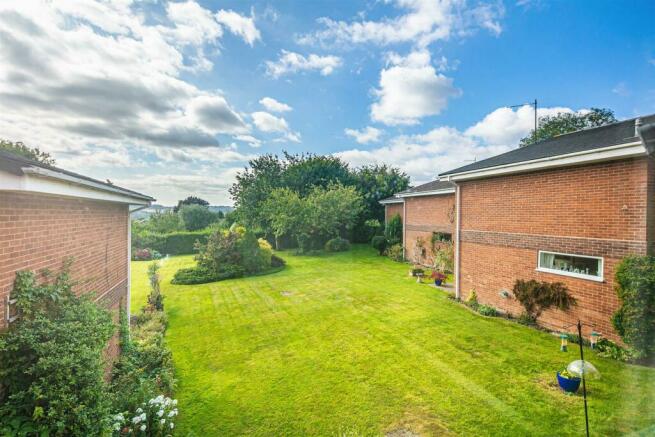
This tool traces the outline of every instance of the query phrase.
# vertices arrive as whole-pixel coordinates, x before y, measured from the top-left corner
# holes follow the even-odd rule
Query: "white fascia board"
[[[534,171],[552,168],[594,163],[619,159],[624,159],[634,157],[647,156],[646,150],[641,142],[634,142],[619,145],[562,155],[503,165],[441,176],[447,180],[458,181],[503,175],[508,174]]]
[[[5,172],[0,172],[0,191],[21,191],[88,199],[127,204],[149,206],[152,201],[142,198],[129,196],[116,189],[95,184],[93,182],[80,179],[43,169],[43,171],[33,171],[34,167],[29,167],[29,172],[25,167],[23,176]],[[54,177],[44,172],[53,173],[58,177]]]
[[[403,199],[399,198],[395,199],[393,199],[383,200],[379,201],[379,203],[384,205],[389,204],[394,204],[403,203]]]
[[[455,188],[446,188],[448,189],[435,190],[410,193],[402,193],[396,196],[403,198],[409,197],[430,196],[438,195],[455,194]]]

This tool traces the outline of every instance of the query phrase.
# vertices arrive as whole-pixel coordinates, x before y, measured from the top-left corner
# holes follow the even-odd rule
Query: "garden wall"
[[[596,330],[613,339],[618,339],[610,324],[610,317],[619,306],[614,287],[614,270],[620,259],[629,254],[643,254],[647,253],[648,216],[647,193],[652,187],[648,170],[652,165],[645,159],[613,162],[471,181],[461,183],[462,226],[461,231],[461,292],[464,299],[474,287],[481,303],[489,304],[518,315],[522,309],[515,300],[502,298],[499,293],[511,290],[516,279],[533,279],[565,283],[579,304],[566,314],[559,311],[549,311],[542,316],[541,323],[554,329],[581,319],[597,326]],[[536,271],[539,250],[602,257],[604,261],[603,281],[599,282],[556,274]]]
[[[5,314],[6,297],[13,287],[16,271],[29,269],[37,271],[46,268],[59,272],[66,257],[74,257],[74,262],[71,271],[73,281],[80,281],[74,288],[77,294],[95,292],[97,301],[114,311],[116,320],[119,306],[126,303],[127,283],[128,206],[114,203],[50,196],[32,193],[18,193],[0,192],[0,315],[0,329],[6,327]],[[113,356],[117,351],[113,342],[109,354]]]

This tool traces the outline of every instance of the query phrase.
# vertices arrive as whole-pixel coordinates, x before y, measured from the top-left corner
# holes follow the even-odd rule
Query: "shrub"
[[[561,283],[557,283],[539,282],[535,280],[523,281],[525,280],[516,280],[513,290],[514,295],[524,308],[526,313],[532,320],[536,321],[543,311],[549,308],[554,307],[564,311],[576,304],[576,300],[569,293],[567,288]]]
[[[205,244],[208,237],[211,233],[209,229],[198,231],[180,231],[164,234],[148,232],[144,232],[137,235],[133,234],[132,247],[137,248],[147,247],[160,253],[171,255],[193,254],[195,251],[195,242]]]
[[[617,268],[615,276],[617,285],[615,290],[622,304],[612,318],[612,323],[624,342],[634,349],[635,358],[642,359],[652,358],[655,354],[655,256],[632,256],[624,259]]]
[[[20,316],[0,338],[0,386],[4,387],[4,393],[0,394],[0,422],[9,426],[1,431],[10,435],[18,433],[15,428],[33,428],[29,434],[50,435],[101,435],[106,427],[109,408],[103,379],[104,369],[103,351],[114,330],[110,314],[93,303],[89,296],[77,297],[72,291],[72,284],[69,278],[70,261],[66,261],[62,271],[55,277],[48,273],[44,273],[46,281],[42,284],[37,283],[36,275],[29,271],[18,272],[12,292]]]
[[[144,261],[161,259],[162,257],[160,253],[157,250],[145,248],[146,249],[138,249],[133,252],[132,259],[136,261]]]
[[[471,305],[476,304],[478,303],[476,290],[472,288],[465,302],[467,305]]]
[[[276,268],[283,267],[286,263],[286,261],[282,258],[274,254],[272,254],[271,259],[271,267]]]
[[[159,271],[160,267],[159,263],[155,261],[148,266],[148,276],[151,290],[147,298],[148,305],[153,309],[159,311],[164,311],[164,306],[163,302],[164,298],[161,293],[160,284]]]
[[[482,315],[490,317],[494,317],[498,315],[497,311],[494,307],[482,304],[481,304],[477,306],[477,312]]]
[[[396,244],[391,246],[390,246],[387,252],[388,255],[391,260],[398,262],[403,262],[404,260],[403,252],[403,248],[401,244]]]
[[[348,251],[350,248],[350,244],[348,240],[341,238],[337,237],[327,241],[324,248],[326,252],[339,252]]]
[[[383,255],[387,247],[387,241],[385,237],[383,236],[374,236],[371,241],[371,243],[372,247],[376,249],[378,251],[379,255]]]
[[[399,214],[394,214],[388,221],[385,228],[385,236],[392,246],[393,245],[402,242],[402,231],[403,229],[402,220]]]
[[[111,429],[113,437],[137,435],[145,437],[154,437],[167,436],[172,434],[175,427],[175,419],[178,413],[177,404],[177,400],[160,395],[145,402],[135,410],[114,414],[111,418]]]
[[[222,273],[215,273],[203,267],[193,267],[189,268],[178,269],[170,283],[178,285],[187,285],[200,284],[214,282],[226,279],[241,277],[243,276],[243,269],[239,270],[235,268],[226,268]]]
[[[452,243],[440,243],[442,247],[440,247],[434,251],[434,266],[441,271],[446,272],[453,272],[454,268],[454,249]]]

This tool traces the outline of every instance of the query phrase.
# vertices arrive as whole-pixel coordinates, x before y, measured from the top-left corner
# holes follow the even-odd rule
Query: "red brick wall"
[[[541,323],[555,329],[581,318],[585,322],[595,324],[604,335],[617,339],[611,326],[610,317],[618,306],[613,280],[615,267],[621,258],[631,253],[644,254],[647,250],[648,209],[647,202],[650,177],[648,171],[650,164],[646,159],[615,162],[479,180],[461,183],[462,209],[461,287],[462,297],[466,298],[472,288],[476,290],[479,301],[516,314],[523,310],[515,300],[502,298],[499,294],[502,290],[511,291],[516,279],[534,279],[564,283],[578,300],[578,306],[568,312],[550,311],[542,315]],[[604,283],[536,271],[538,250],[546,250],[584,255],[600,256],[604,258]]]
[[[385,225],[389,220],[390,218],[397,214],[401,216],[401,220],[403,216],[403,204],[401,203],[395,203],[393,204],[386,204],[385,207]]]
[[[408,260],[419,264],[428,265],[432,265],[431,244],[431,240],[433,232],[440,232],[453,234],[455,229],[455,197],[453,193],[448,195],[428,196],[410,197],[405,199],[406,203],[405,248],[405,255]],[[416,249],[417,238],[422,238],[424,242],[425,256],[417,256],[418,252]]]
[[[36,271],[47,268],[57,273],[61,268],[63,260],[72,255],[74,261],[71,271],[73,280],[80,283],[74,287],[77,293],[95,292],[97,300],[117,314],[118,306],[126,303],[127,283],[127,256],[128,206],[119,204],[42,195],[31,193],[20,193],[0,192],[0,315],[0,330],[5,326],[5,310],[6,296],[11,292],[16,271],[29,269]],[[112,343],[109,354],[114,355],[117,347]]]

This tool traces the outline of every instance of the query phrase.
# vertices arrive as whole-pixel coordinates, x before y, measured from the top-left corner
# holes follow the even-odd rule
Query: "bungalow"
[[[616,265],[627,255],[652,253],[654,248],[655,224],[655,169],[652,156],[655,115],[652,115],[558,136],[440,174],[440,183],[453,183],[455,195],[455,293],[464,300],[475,289],[479,301],[513,314],[521,313],[522,307],[511,295],[516,279],[530,279],[565,283],[579,304],[567,312],[547,311],[540,318],[541,323],[555,330],[581,319],[612,339],[617,338],[609,319],[620,305],[613,287]],[[405,217],[413,217],[412,205],[404,197]],[[437,215],[430,215],[431,223],[438,226],[442,219]]]
[[[94,292],[96,301],[113,311],[117,317],[120,305],[129,310],[130,280],[129,262],[130,258],[130,212],[149,206],[154,198],[104,182],[17,156],[0,150],[0,290],[0,329],[6,328],[16,317],[11,294],[16,272],[22,270],[60,269],[64,260],[71,256],[74,260],[71,271],[72,279],[78,283],[75,288],[76,293]],[[107,352],[112,358],[118,351],[114,340]]]

